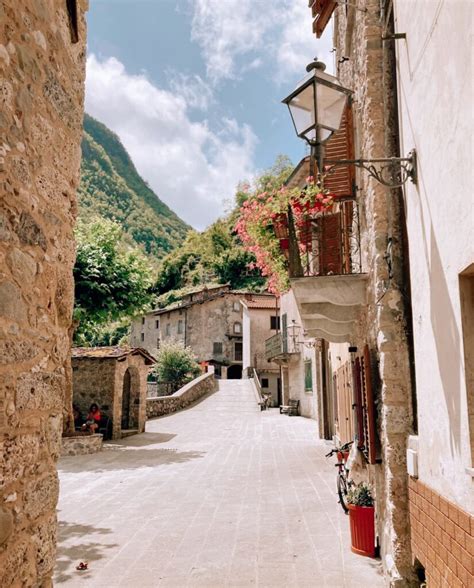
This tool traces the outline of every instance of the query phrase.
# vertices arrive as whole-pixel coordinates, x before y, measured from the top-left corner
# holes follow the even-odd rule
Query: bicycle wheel
[[[339,502],[345,514],[349,513],[348,512],[347,501],[348,486],[346,478],[344,474],[339,473],[337,479],[337,490],[339,498]]]

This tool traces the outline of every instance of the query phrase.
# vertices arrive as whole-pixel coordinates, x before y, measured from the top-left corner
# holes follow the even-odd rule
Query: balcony
[[[280,364],[286,364],[294,358],[298,357],[300,353],[299,349],[296,343],[292,343],[288,341],[288,337],[286,337],[281,333],[277,333],[265,341],[265,356],[267,360]]]
[[[343,198],[335,201],[331,208],[321,212],[305,216],[295,221],[290,218],[288,224],[288,249],[287,254],[290,282],[293,289],[304,328],[307,336],[326,339],[331,342],[350,342],[354,337],[355,327],[363,309],[367,302],[367,281],[368,275],[362,272],[358,209],[356,201],[351,198]]]

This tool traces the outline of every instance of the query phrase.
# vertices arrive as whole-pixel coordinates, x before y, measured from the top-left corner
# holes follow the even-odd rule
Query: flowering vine
[[[258,194],[251,194],[247,192],[247,198],[240,209],[235,229],[246,249],[255,255],[256,260],[251,269],[258,268],[262,274],[268,278],[268,290],[277,295],[287,290],[289,286],[287,267],[287,262],[283,251],[289,239],[282,239],[278,233],[280,228],[288,227],[288,212],[291,211],[297,229],[301,230],[312,216],[332,206],[334,198],[311,176],[307,178],[305,187],[290,189],[284,186],[277,188],[273,188]],[[300,244],[300,248],[304,248],[304,244]]]

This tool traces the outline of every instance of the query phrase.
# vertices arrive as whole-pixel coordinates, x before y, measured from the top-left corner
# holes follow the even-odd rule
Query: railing
[[[278,358],[284,358],[291,354],[295,354],[300,352],[297,341],[290,338],[282,332],[280,332],[265,340],[265,358],[268,360],[272,360]]]
[[[320,276],[356,274],[362,273],[359,220],[359,213],[357,204],[354,199],[339,199],[326,211],[302,216],[295,220],[291,215],[289,219],[288,236],[288,264],[290,277]]]

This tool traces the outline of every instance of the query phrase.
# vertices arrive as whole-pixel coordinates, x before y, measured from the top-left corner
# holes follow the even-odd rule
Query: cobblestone
[[[326,444],[316,439],[314,420],[280,415],[277,409],[262,412],[258,410],[251,386],[245,381],[220,381],[220,390],[186,410],[148,422],[145,434],[106,444],[100,454],[61,458],[59,465],[61,488],[59,508],[59,546],[55,586],[94,586],[139,588],[148,586],[203,587],[356,587],[373,588],[383,585],[378,562],[350,553],[349,522],[337,503],[335,489],[335,468],[325,460]],[[80,561],[89,561],[89,570],[80,572],[75,569]]]

